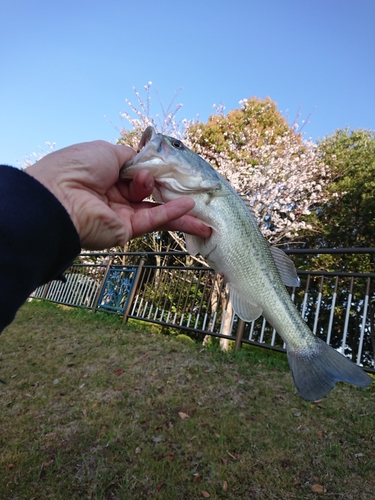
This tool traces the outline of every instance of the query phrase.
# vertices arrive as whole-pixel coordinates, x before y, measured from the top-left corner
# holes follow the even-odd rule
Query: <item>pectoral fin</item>
[[[243,320],[249,322],[254,320],[258,318],[262,313],[262,307],[252,303],[242,297],[233,285],[232,283],[227,283],[233,308],[236,314]]]
[[[204,241],[202,237],[192,235],[188,234],[185,234],[185,240],[187,252],[191,255],[195,256],[196,255],[201,252],[201,251],[204,246]]]
[[[293,262],[285,252],[278,247],[270,246],[271,254],[278,270],[282,281],[284,285],[292,287],[297,287],[301,284],[294,264]]]
[[[211,252],[215,249],[217,245],[212,243],[211,237],[207,238],[203,238],[199,236],[184,233],[187,252],[192,255],[200,254],[204,258],[210,255]],[[214,228],[210,225],[206,224],[206,225],[214,230]]]

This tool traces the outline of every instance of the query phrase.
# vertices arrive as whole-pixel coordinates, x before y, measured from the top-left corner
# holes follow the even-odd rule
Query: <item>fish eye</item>
[[[182,149],[183,145],[184,144],[180,141],[176,139],[175,138],[172,142],[173,147],[177,148],[178,149]]]

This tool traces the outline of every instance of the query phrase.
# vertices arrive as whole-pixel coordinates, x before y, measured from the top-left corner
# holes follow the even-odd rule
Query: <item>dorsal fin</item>
[[[270,250],[274,261],[278,270],[284,286],[297,287],[301,284],[294,264],[292,260],[286,255],[284,251],[277,247],[270,246]],[[249,199],[247,195],[243,193],[238,193],[240,197],[248,209],[252,217],[256,220],[256,215]]]

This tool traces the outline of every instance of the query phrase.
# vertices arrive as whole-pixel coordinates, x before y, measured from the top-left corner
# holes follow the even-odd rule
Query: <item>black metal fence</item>
[[[83,253],[80,257],[80,262],[72,265],[66,272],[66,283],[54,281],[37,289],[31,297],[69,305],[104,311],[122,315],[125,321],[130,318],[156,323],[188,332],[191,336],[202,340],[208,335],[236,341],[237,348],[243,343],[251,343],[283,351],[285,346],[280,336],[262,317],[252,323],[244,323],[234,314],[223,280],[210,268],[195,264],[191,257],[184,252],[132,253]],[[375,368],[374,354],[375,346],[374,307],[375,301],[374,272],[335,272],[299,270],[301,285],[298,289],[290,289],[292,299],[314,333],[357,363],[371,369]],[[327,250],[294,250],[289,252],[301,259],[306,267],[306,256],[317,254],[373,254],[375,249]]]

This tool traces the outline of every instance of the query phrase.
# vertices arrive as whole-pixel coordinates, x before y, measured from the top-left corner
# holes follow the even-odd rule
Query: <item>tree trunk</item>
[[[225,313],[224,319],[222,323],[222,334],[230,336],[232,330],[231,325],[232,327],[232,321],[234,313],[231,302],[230,297],[228,299],[224,289],[221,295],[221,299],[223,312],[223,316]],[[229,351],[229,346],[230,340],[225,338],[220,338],[220,346],[223,351]]]

